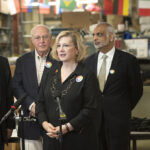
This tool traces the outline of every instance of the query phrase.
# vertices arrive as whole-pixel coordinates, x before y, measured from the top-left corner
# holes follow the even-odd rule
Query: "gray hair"
[[[113,33],[113,34],[115,38],[115,31],[114,27],[110,24],[106,22],[101,22],[97,24],[95,28],[101,25],[105,25],[107,28],[107,35],[108,37],[109,33]]]
[[[31,29],[31,32],[30,33],[32,37],[33,35],[34,30],[38,27],[42,27],[46,29],[49,34],[51,34],[51,31],[48,26],[41,24],[39,24],[35,26]]]

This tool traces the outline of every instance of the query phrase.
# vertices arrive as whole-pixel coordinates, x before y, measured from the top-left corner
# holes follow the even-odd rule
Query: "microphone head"
[[[11,107],[12,108],[16,108],[14,109],[18,108],[18,107],[27,96],[27,94],[25,94],[15,102]]]

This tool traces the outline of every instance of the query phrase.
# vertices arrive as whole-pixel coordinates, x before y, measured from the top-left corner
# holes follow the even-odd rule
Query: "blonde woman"
[[[36,110],[39,121],[46,133],[44,134],[43,139],[43,150],[60,150],[60,144],[58,140],[60,131],[59,124],[60,124],[58,106],[56,101],[56,97],[60,97],[60,102],[62,109],[66,116],[66,119],[61,124],[63,137],[62,146],[62,150],[97,150],[98,148],[97,126],[98,122],[96,119],[97,109],[99,105],[98,99],[99,95],[99,88],[97,78],[94,74],[87,69],[82,62],[85,58],[86,54],[86,50],[82,44],[81,36],[76,32],[72,31],[62,31],[57,37],[54,46],[52,50],[52,57],[58,61],[60,61],[60,65],[59,65],[48,74],[45,83],[42,85]]]

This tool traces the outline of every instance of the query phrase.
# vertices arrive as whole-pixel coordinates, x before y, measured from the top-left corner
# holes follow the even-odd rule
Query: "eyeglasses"
[[[42,40],[40,39],[44,40],[48,40],[49,36],[47,35],[43,35],[45,36],[36,36],[33,38],[37,41]]]
[[[95,35],[99,37],[105,36],[104,35],[104,33],[100,32],[96,32],[98,33],[93,34],[95,33],[92,34],[94,38]]]

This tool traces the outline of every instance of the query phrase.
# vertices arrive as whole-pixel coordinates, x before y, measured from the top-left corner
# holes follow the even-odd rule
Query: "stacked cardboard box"
[[[8,7],[8,0],[0,0],[0,13],[9,14],[10,11]]]

